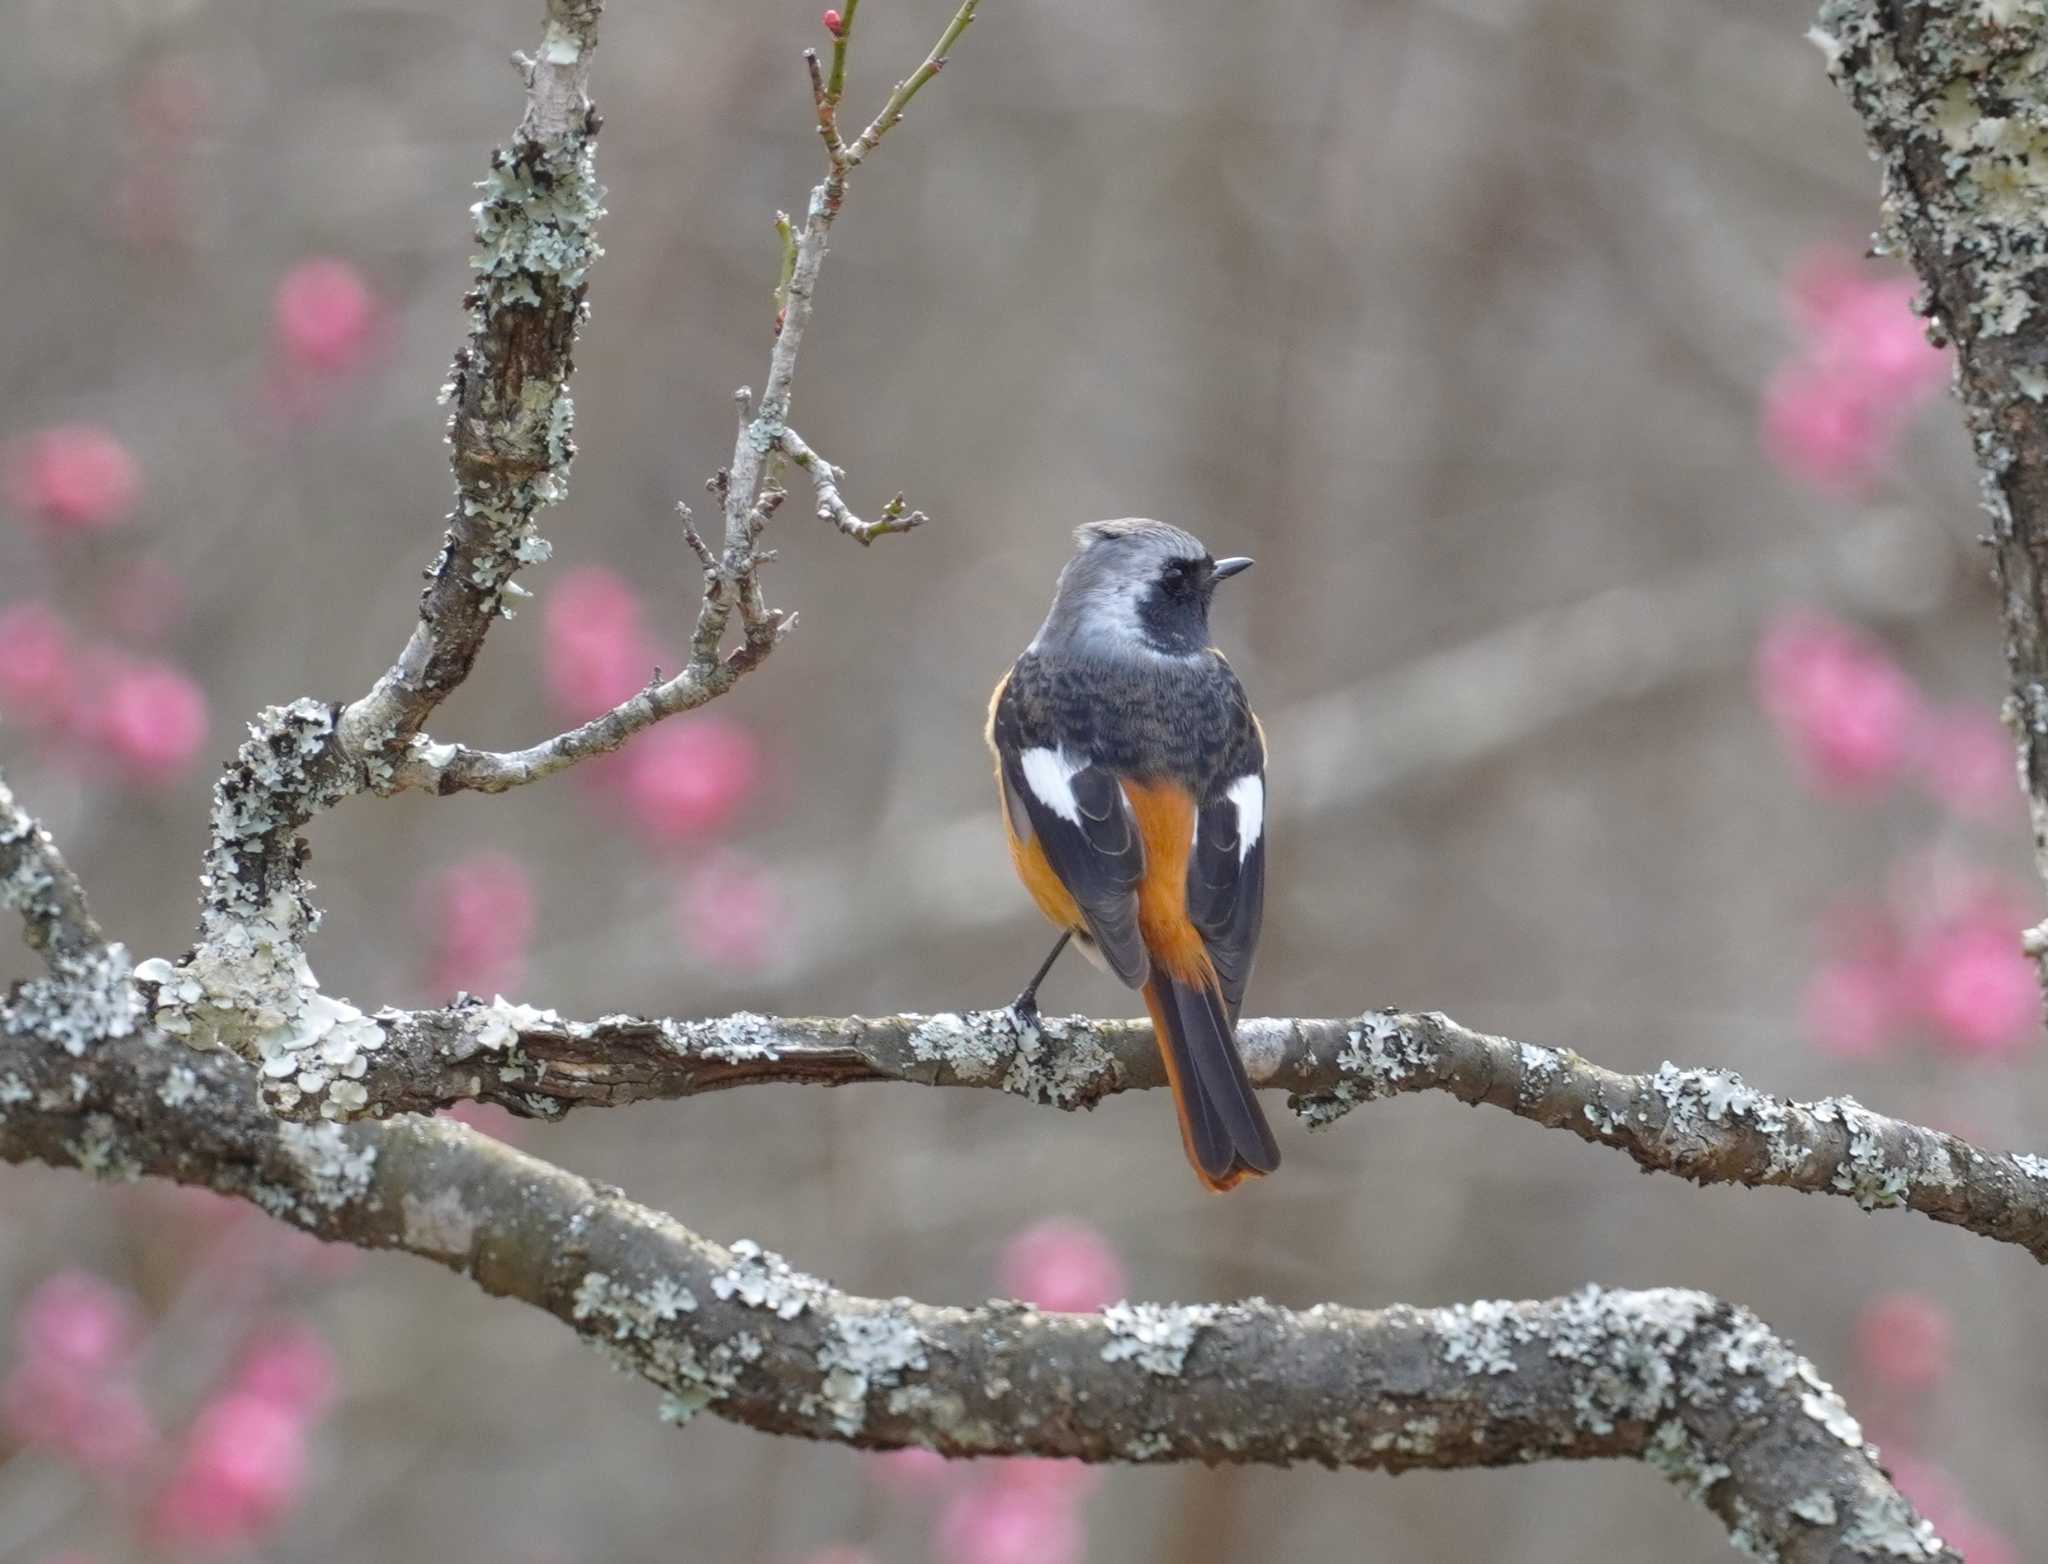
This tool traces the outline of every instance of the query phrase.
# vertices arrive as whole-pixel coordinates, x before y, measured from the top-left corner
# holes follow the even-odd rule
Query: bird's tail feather
[[[1279,1167],[1279,1151],[1244,1070],[1224,1003],[1213,982],[1184,983],[1155,966],[1143,990],[1176,1104],[1186,1156],[1202,1182],[1214,1192],[1228,1191],[1247,1177],[1267,1174]]]

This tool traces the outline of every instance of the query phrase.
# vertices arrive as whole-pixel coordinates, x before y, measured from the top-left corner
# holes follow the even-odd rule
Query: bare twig
[[[1614,1073],[1571,1052],[1478,1033],[1441,1015],[1378,1011],[1347,1019],[1245,1019],[1238,1032],[1250,1076],[1261,1088],[1286,1091],[1311,1128],[1322,1128],[1363,1102],[1419,1091],[1440,1091],[1623,1151],[1642,1168],[1707,1183],[1783,1188],[1849,1198],[1868,1210],[1903,1208],[2021,1248],[2048,1263],[2048,1156],[1985,1152],[1956,1136],[1872,1112],[1848,1097],[1801,1103],[1758,1092],[1732,1072],[1666,1066],[1648,1076]],[[1088,1108],[1112,1094],[1166,1084],[1149,1023],[1048,1018],[1021,1032],[1010,1010],[869,1018],[779,1018],[748,1014],[694,1021],[612,1015],[589,1023],[502,1000],[441,1010],[380,1012],[385,1035],[361,1080],[362,1112],[429,1112],[466,1100],[489,1101],[523,1117],[556,1118],[574,1108],[676,1098],[773,1081],[829,1085],[881,1082],[998,1089],[1063,1109]],[[318,1117],[321,1103],[297,1105],[298,1117]]]
[[[802,468],[811,479],[818,496],[817,516],[832,523],[838,530],[866,546],[879,536],[909,531],[930,519],[921,511],[905,512],[905,495],[898,493],[873,522],[863,521],[846,506],[837,487],[846,474],[808,446],[794,429],[785,426],[778,437],[779,448]]]
[[[1872,0],[1825,0],[1812,36],[1827,55],[1829,71],[1854,105],[1885,175],[1880,250],[1909,256],[1924,285],[1923,303],[1932,331],[1955,342],[1956,384],[1977,454],[2004,627],[2010,683],[2004,712],[2017,744],[2021,778],[2030,805],[2037,869],[2048,884],[2048,399],[2048,216],[2039,197],[2039,159],[2034,130],[2048,115],[2048,82],[2038,65],[2048,41],[2048,18],[2037,7],[1944,0],[1903,7]],[[2023,941],[2048,985],[2048,923]]]
[[[1719,1516],[1739,1546],[1789,1562],[1880,1558],[1955,1561],[1885,1477],[1850,1410],[1812,1367],[1751,1314],[1694,1291],[1580,1292],[1562,1299],[1433,1309],[1117,1304],[1098,1315],[1047,1314],[1013,1302],[963,1309],[848,1295],[747,1241],[721,1246],[622,1196],[446,1120],[407,1118],[348,1126],[278,1124],[259,1104],[243,1064],[130,1042],[97,1051],[62,1091],[40,1090],[60,1070],[49,1050],[0,1041],[0,1067],[34,1102],[0,1121],[0,1158],[80,1167],[103,1176],[165,1175],[243,1197],[321,1238],[412,1253],[546,1311],[665,1392],[664,1414],[678,1421],[700,1410],[764,1431],[876,1448],[918,1445],[956,1456],[1025,1454],[1102,1461],[1314,1462],[1399,1470],[1611,1457],[1641,1458]]]

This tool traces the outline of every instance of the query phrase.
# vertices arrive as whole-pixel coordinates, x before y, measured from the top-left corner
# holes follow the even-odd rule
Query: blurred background
[[[1995,705],[2002,678],[1966,443],[1897,269],[1861,259],[1877,178],[1795,10],[1757,0],[1646,8],[1615,0],[1277,0],[1255,7],[991,0],[952,64],[855,184],[821,287],[794,414],[867,513],[902,486],[934,524],[864,551],[788,506],[770,594],[802,627],[733,697],[577,774],[506,797],[356,801],[313,830],[323,984],[366,1005],[496,991],[575,1014],[940,1010],[1006,1002],[1043,952],[1045,932],[1005,866],[980,734],[988,688],[1036,627],[1076,522],[1137,512],[1169,517],[1260,566],[1220,598],[1217,629],[1272,733],[1271,893],[1253,1014],[1426,1007],[1627,1069],[1722,1065],[1797,1097],[1837,1092],[2002,1146],[2039,1146],[2048,1067],[2015,933],[2040,901]],[[0,376],[0,761],[139,953],[188,943],[210,778],[262,703],[360,693],[400,646],[450,492],[435,391],[460,334],[471,188],[520,112],[509,51],[535,45],[539,0],[9,0],[0,71]],[[1633,1465],[1420,1475],[942,1467],[657,1420],[652,1390],[609,1374],[560,1327],[414,1262],[324,1250],[211,1197],[0,1171],[0,1561],[202,1558],[1009,1564],[1723,1559],[1719,1524]],[[1084,1307],[1114,1296],[1428,1304],[1610,1284],[1699,1286],[1750,1306],[1817,1358],[1952,1540],[1995,1564],[2044,1524],[2040,1276],[2020,1251],[1845,1203],[1636,1177],[1625,1159],[1438,1096],[1376,1104],[1312,1139],[1280,1108],[1285,1173],[1222,1203],[1195,1186],[1161,1095],[1067,1117],[988,1094],[788,1087],[485,1130],[862,1291],[967,1303],[1001,1290]],[[580,450],[570,499],[543,519],[556,554],[434,730],[479,745],[532,743],[678,663],[699,586],[672,512],[728,456],[732,389],[766,371],[778,207],[800,210],[820,162],[798,50],[826,42],[813,4],[614,4],[596,74],[611,208],[575,385]],[[945,21],[944,0],[869,0],[849,105],[862,121]],[[1129,995],[1071,960],[1045,990],[1048,1011],[1129,1012]]]

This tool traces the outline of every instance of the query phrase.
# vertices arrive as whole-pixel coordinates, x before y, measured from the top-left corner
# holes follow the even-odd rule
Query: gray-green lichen
[[[1443,1331],[1442,1357],[1446,1363],[1483,1375],[1505,1375],[1515,1372],[1514,1346],[1532,1340],[1532,1333],[1521,1312],[1508,1302],[1482,1300],[1455,1306],[1451,1312],[1451,1325]]]
[[[1288,1103],[1311,1131],[1324,1130],[1350,1112],[1355,1106],[1390,1094],[1412,1075],[1435,1067],[1435,1051],[1406,1026],[1400,1013],[1392,1010],[1365,1014],[1349,1032],[1335,1062],[1343,1079],[1327,1091],[1291,1095]]]
[[[306,1204],[332,1211],[363,1199],[370,1193],[377,1156],[375,1144],[356,1145],[342,1126],[328,1121],[310,1125],[288,1122],[278,1125],[279,1144],[300,1173],[299,1186]]]
[[[795,1319],[813,1302],[823,1298],[829,1290],[821,1280],[790,1267],[782,1257],[749,1240],[739,1240],[730,1246],[733,1263],[712,1279],[712,1291],[720,1300],[736,1300],[750,1307],[763,1309],[785,1320]]]
[[[822,1408],[840,1434],[851,1435],[859,1431],[866,1418],[866,1401],[869,1391],[897,1386],[906,1371],[928,1367],[924,1339],[910,1316],[910,1300],[900,1298],[880,1307],[859,1311],[845,1310],[832,1317],[832,1332],[819,1351],[818,1364],[824,1375],[820,1398]]]
[[[1216,1305],[1166,1305],[1120,1302],[1103,1309],[1103,1320],[1112,1338],[1100,1350],[1105,1362],[1133,1361],[1151,1374],[1167,1377],[1179,1376],[1202,1330],[1214,1324],[1222,1312]]]
[[[122,945],[113,944],[99,950],[63,955],[53,959],[50,975],[21,982],[0,1006],[0,1033],[36,1037],[55,1042],[73,1057],[82,1057],[94,1043],[131,1036],[142,1020],[143,1008],[133,980],[128,954]]]

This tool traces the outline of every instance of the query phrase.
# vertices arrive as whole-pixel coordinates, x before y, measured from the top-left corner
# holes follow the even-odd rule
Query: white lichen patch
[[[184,1106],[200,1098],[202,1094],[197,1073],[188,1066],[174,1066],[168,1071],[158,1090],[158,1098],[165,1106],[173,1108]]]
[[[1481,1375],[1505,1375],[1516,1371],[1513,1346],[1533,1340],[1532,1330],[1512,1304],[1495,1300],[1482,1300],[1455,1306],[1450,1312],[1450,1323],[1442,1329],[1441,1357],[1447,1364]]]
[[[659,1277],[642,1288],[627,1287],[602,1271],[592,1270],[581,1279],[572,1303],[572,1319],[593,1320],[611,1325],[611,1337],[618,1341],[637,1339],[648,1343],[662,1336],[662,1327],[699,1308],[693,1290],[669,1277]]]
[[[463,1029],[466,1040],[477,1048],[491,1053],[514,1049],[524,1031],[535,1029],[561,1030],[563,1026],[562,1018],[554,1010],[509,1002],[498,994],[489,1005],[479,1006],[463,1012]]]
[[[2012,1156],[2012,1161],[2021,1172],[2034,1179],[2048,1180],[2048,1158],[2028,1153],[2019,1153]]]
[[[12,1107],[31,1100],[34,1095],[33,1091],[18,1075],[10,1074],[0,1079],[0,1107]]]
[[[332,1211],[367,1197],[372,1184],[377,1154],[375,1145],[356,1146],[342,1126],[329,1122],[308,1125],[288,1122],[278,1126],[279,1143],[298,1170],[300,1187],[305,1202]]]
[[[1645,1461],[1696,1502],[1705,1503],[1713,1487],[1731,1474],[1731,1468],[1713,1457],[1681,1422],[1668,1418],[1655,1428],[1644,1454]]]
[[[53,958],[49,976],[23,981],[0,1007],[0,1032],[52,1041],[73,1057],[82,1057],[94,1043],[132,1036],[143,1018],[143,1008],[125,948],[117,943],[96,951]]]
[[[958,1013],[944,1012],[921,1018],[913,1028],[907,1041],[910,1054],[915,1061],[943,1066],[965,1083],[987,1083],[998,1079],[1019,1041],[1019,1035],[1006,1027],[1000,1036],[990,1027],[975,1025]]]
[[[909,1300],[899,1299],[875,1309],[842,1312],[833,1318],[831,1335],[819,1350],[818,1363],[824,1375],[819,1402],[836,1429],[845,1436],[857,1433],[865,1421],[867,1397],[871,1391],[897,1386],[906,1371],[928,1367],[924,1341],[909,1313]]]
[[[763,1309],[785,1320],[797,1318],[809,1304],[823,1296],[828,1290],[820,1280],[790,1267],[782,1257],[749,1240],[739,1240],[729,1247],[734,1263],[712,1279],[712,1291],[719,1300],[736,1300],[750,1307]]]
[[[76,1139],[65,1141],[65,1148],[80,1170],[95,1178],[132,1183],[144,1174],[140,1163],[121,1148],[117,1123],[110,1115],[96,1113],[86,1116],[82,1132]]]
[[[723,1063],[773,1062],[780,1057],[780,1034],[774,1019],[742,1010],[710,1021],[686,1023],[663,1019],[660,1026],[664,1041],[679,1055],[701,1057]]]
[[[1852,1197],[1865,1211],[1898,1205],[1913,1186],[1912,1170],[1889,1161],[1879,1118],[1850,1097],[1832,1097],[1813,1105],[1812,1114],[1820,1123],[1841,1122],[1848,1134],[1848,1153],[1832,1176],[1831,1187]]]
[[[1330,1090],[1292,1095],[1288,1103],[1311,1131],[1325,1130],[1359,1104],[1396,1093],[1410,1077],[1435,1067],[1435,1051],[1411,1031],[1400,1011],[1367,1012],[1350,1028],[1334,1062],[1343,1078]]]
[[[481,1218],[468,1208],[459,1190],[447,1186],[426,1198],[408,1191],[400,1197],[404,1241],[409,1248],[426,1253],[448,1257],[467,1257],[473,1248]]]
[[[1926,1560],[1941,1558],[1945,1547],[1931,1522],[1917,1517],[1910,1506],[1897,1492],[1887,1492],[1862,1499],[1853,1509],[1841,1537],[1842,1546],[1858,1556],[1874,1559]]]
[[[1830,1526],[1835,1524],[1838,1518],[1838,1510],[1833,1496],[1825,1488],[1816,1488],[1788,1505],[1789,1512],[1793,1517],[1813,1526]]]
[[[1003,1089],[1028,1100],[1069,1110],[1095,1101],[1106,1083],[1114,1081],[1118,1069],[1112,1055],[1088,1032],[1078,1032],[1065,1021],[1044,1017],[1018,1034],[1015,1049],[1001,1083]],[[973,1019],[984,1022],[991,1016],[1008,1018],[1010,1012],[984,1012]]]
[[[1107,1362],[1133,1361],[1148,1372],[1163,1377],[1177,1377],[1182,1373],[1188,1356],[1202,1330],[1214,1324],[1222,1312],[1216,1305],[1166,1305],[1120,1302],[1103,1309],[1103,1320],[1112,1338],[1102,1346],[1100,1357]]]

